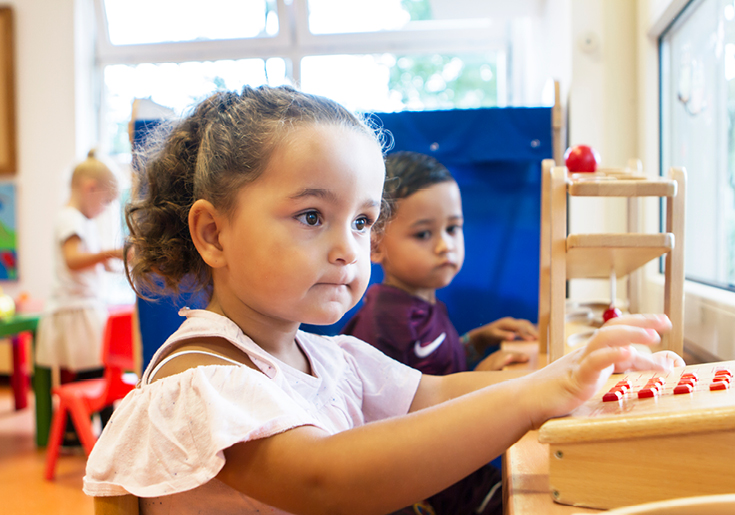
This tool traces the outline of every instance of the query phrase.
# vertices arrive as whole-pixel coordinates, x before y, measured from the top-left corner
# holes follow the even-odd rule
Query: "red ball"
[[[621,310],[620,310],[612,305],[603,313],[602,317],[604,322],[606,322],[611,319],[614,318],[621,316],[622,314]]]
[[[577,145],[567,149],[564,155],[565,165],[570,173],[587,172],[595,172],[600,161],[600,157],[598,152],[589,146],[585,145]]]

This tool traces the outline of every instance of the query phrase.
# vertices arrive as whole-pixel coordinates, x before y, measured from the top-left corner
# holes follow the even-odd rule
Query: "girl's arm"
[[[78,235],[73,235],[66,240],[62,246],[62,250],[67,267],[71,270],[77,271],[94,266],[99,263],[103,263],[112,258],[122,259],[122,249],[109,250],[97,253],[89,253],[80,251],[81,239]]]
[[[636,353],[629,343],[653,344],[661,340],[656,331],[667,331],[671,325],[666,317],[632,316],[600,329],[587,345],[532,374],[487,387],[494,373],[460,374],[443,378],[426,376],[421,382],[409,415],[385,420],[333,435],[311,426],[299,427],[268,438],[237,444],[224,451],[227,462],[217,477],[228,485],[260,501],[297,514],[349,513],[354,514],[386,513],[426,498],[459,480],[499,455],[530,429],[538,428],[547,419],[565,414],[592,396],[605,382],[617,364],[626,367],[660,370],[684,363],[675,355],[650,356]]]
[[[332,435],[312,426],[299,427],[268,438],[237,444],[224,451],[226,462],[217,477],[221,481],[253,498],[295,514],[385,514],[429,497],[492,460],[532,427],[528,411],[517,400],[532,395],[523,379],[516,379],[469,394],[457,399],[401,417],[384,420]]]

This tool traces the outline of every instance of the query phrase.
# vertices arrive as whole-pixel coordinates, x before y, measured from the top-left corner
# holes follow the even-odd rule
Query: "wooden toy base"
[[[539,442],[549,443],[549,473],[551,494],[555,501],[564,504],[606,509],[682,497],[732,493],[735,488],[735,468],[732,464],[735,450],[735,389],[710,391],[710,387],[720,369],[735,371],[735,360],[678,368],[668,373],[638,372],[614,375],[599,394],[566,417],[549,421],[539,430]],[[602,396],[622,380],[626,380],[632,387],[620,401],[602,402]],[[697,373],[698,379],[692,393],[674,394],[674,390],[686,374]],[[661,378],[664,384],[659,393],[649,398],[639,398],[638,393],[652,379]]]

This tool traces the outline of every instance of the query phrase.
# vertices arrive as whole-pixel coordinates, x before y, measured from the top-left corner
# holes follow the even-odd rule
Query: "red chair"
[[[47,449],[45,476],[46,480],[53,480],[67,418],[67,413],[71,414],[72,420],[86,455],[89,455],[97,439],[93,431],[91,420],[92,414],[122,398],[135,387],[135,382],[125,377],[125,372],[135,370],[132,331],[132,307],[111,311],[106,325],[103,342],[103,356],[104,376],[100,378],[67,383],[53,389],[52,393],[59,397],[59,404],[53,417]]]

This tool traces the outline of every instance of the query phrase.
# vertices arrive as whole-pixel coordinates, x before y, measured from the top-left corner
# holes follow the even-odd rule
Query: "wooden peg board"
[[[668,373],[638,372],[613,375],[598,394],[566,417],[549,421],[539,430],[539,442],[550,444],[549,473],[551,494],[554,500],[562,504],[607,509],[681,497],[735,493],[735,380],[724,390],[710,390],[710,384],[724,381],[715,377],[728,374],[719,370],[735,371],[735,360],[676,368]],[[605,402],[601,399],[621,381],[629,382],[630,388],[621,400]],[[674,394],[674,390],[689,374],[696,374],[698,378],[691,393]],[[646,387],[650,380],[664,382],[660,392],[652,397],[639,398],[637,393]]]

